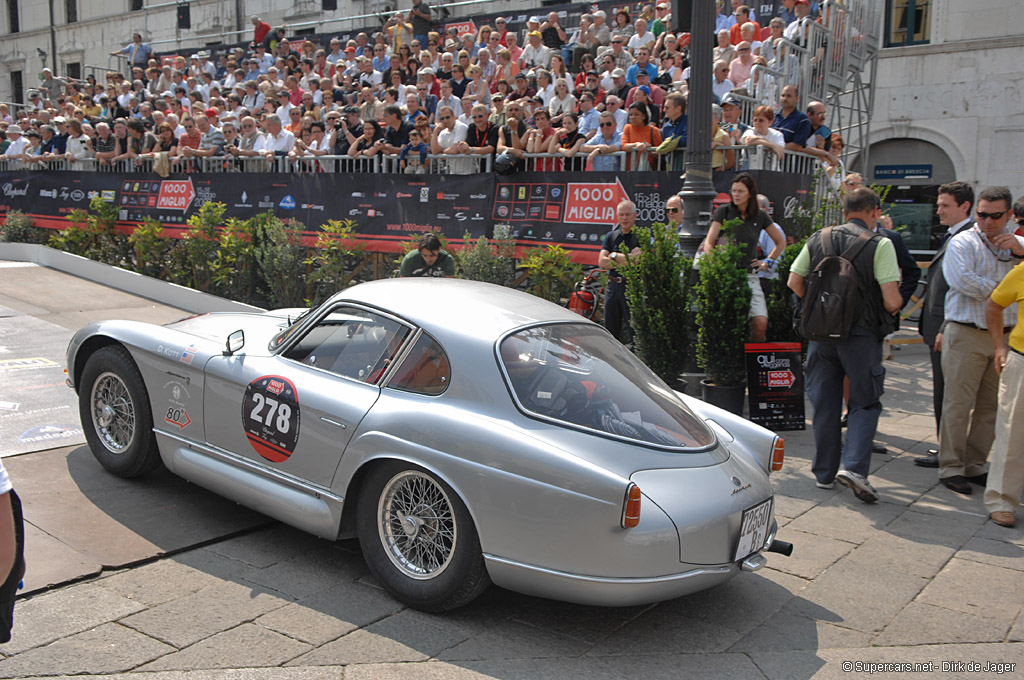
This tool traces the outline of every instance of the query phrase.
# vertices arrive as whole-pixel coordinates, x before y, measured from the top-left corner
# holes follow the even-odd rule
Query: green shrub
[[[293,221],[284,221],[268,212],[254,217],[253,241],[261,292],[265,295],[272,308],[305,306],[306,290],[306,277],[305,256],[302,244],[302,225]]]
[[[97,195],[90,200],[89,212],[78,209],[72,210],[68,217],[71,226],[52,235],[47,243],[52,247],[114,266],[125,266],[130,261],[130,246],[128,238],[116,230],[116,226],[119,210],[115,204],[107,202]]]
[[[735,385],[743,382],[745,375],[745,344],[749,334],[749,312],[751,293],[747,280],[747,263],[742,250],[729,237],[726,244],[718,246],[703,255],[699,262],[699,282],[696,289],[698,334],[697,355],[698,365],[707,373],[709,382],[718,385]],[[738,220],[731,220],[723,225],[723,234],[729,236]]]
[[[368,260],[365,256],[365,247],[355,241],[355,220],[345,220],[331,220],[321,226],[321,231],[310,255],[305,259],[305,265],[312,269],[308,279],[313,288],[313,299],[306,301],[315,306],[340,290],[350,285],[363,271]]]
[[[528,273],[527,292],[552,302],[559,304],[572,293],[574,284],[582,278],[583,270],[581,265],[573,261],[571,253],[560,245],[548,244],[530,250],[520,264]]]
[[[630,309],[630,322],[634,332],[634,346],[637,356],[671,387],[685,368],[688,353],[690,324],[688,278],[693,262],[680,253],[675,229],[658,222],[649,228],[634,227],[641,246],[641,255],[618,269],[626,282],[626,293]],[[623,252],[629,252],[624,245]]]
[[[50,235],[48,230],[33,226],[29,216],[18,210],[12,210],[7,213],[5,221],[0,227],[0,241],[37,244],[46,243]]]
[[[170,273],[173,282],[205,292],[213,292],[214,265],[219,247],[219,235],[218,228],[224,224],[225,203],[207,202],[200,207],[199,211],[191,216],[188,221],[190,229],[185,232],[177,245],[172,251]]]
[[[128,237],[128,241],[132,249],[134,265],[134,270],[141,274],[156,278],[162,278],[165,274],[165,263],[169,250],[172,246],[171,239],[163,235],[163,225],[156,219],[147,216]]]
[[[474,242],[468,230],[465,234],[466,247],[451,253],[456,261],[458,278],[487,282],[508,287],[514,286],[516,280],[515,259],[515,240],[505,235],[489,240],[483,235]]]
[[[255,267],[252,232],[254,228],[253,220],[240,220],[230,217],[219,234],[216,255],[213,270],[213,283],[216,294],[233,300],[247,302],[252,299],[254,284],[253,276]]]

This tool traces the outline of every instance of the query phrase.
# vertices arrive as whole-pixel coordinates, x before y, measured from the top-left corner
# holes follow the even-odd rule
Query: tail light
[[[639,524],[641,507],[641,490],[635,483],[631,483],[626,492],[622,518],[622,524],[623,528],[631,528],[635,527]]]
[[[785,454],[784,449],[784,439],[780,437],[776,437],[774,442],[771,463],[771,471],[773,472],[781,470],[783,466]]]

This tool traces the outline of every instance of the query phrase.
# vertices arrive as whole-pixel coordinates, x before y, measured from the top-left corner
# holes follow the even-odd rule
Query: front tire
[[[429,612],[448,611],[465,605],[480,595],[490,583],[484,563],[475,526],[464,504],[451,487],[428,471],[413,465],[395,462],[377,466],[370,474],[360,494],[357,512],[357,531],[364,556],[369,568],[393,597],[410,607]]]
[[[138,477],[151,471],[161,464],[153,429],[153,419],[146,389],[137,366],[126,349],[117,344],[100,348],[88,358],[82,374],[79,390],[79,410],[84,433],[91,450],[100,464],[111,473],[126,478]]]

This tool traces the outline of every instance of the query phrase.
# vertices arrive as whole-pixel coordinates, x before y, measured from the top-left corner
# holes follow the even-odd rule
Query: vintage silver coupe
[[[777,540],[770,473],[783,465],[783,441],[768,430],[671,390],[603,328],[554,304],[507,288],[459,280],[393,279],[352,286],[313,310],[204,314],[162,326],[126,321],[104,321],[81,328],[67,348],[68,382],[79,394],[81,420],[91,449],[103,468],[133,478],[162,464],[179,476],[300,529],[331,540],[356,536],[370,568],[395,599],[428,612],[452,609],[476,598],[491,582],[522,593],[594,605],[630,605],[668,599],[710,587],[764,564],[766,550],[787,553],[792,547]]]

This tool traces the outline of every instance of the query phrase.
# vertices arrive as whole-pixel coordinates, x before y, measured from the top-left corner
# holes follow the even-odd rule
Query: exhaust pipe
[[[775,539],[767,549],[768,552],[772,552],[779,553],[787,557],[792,555],[793,549],[793,544],[791,543]]]

